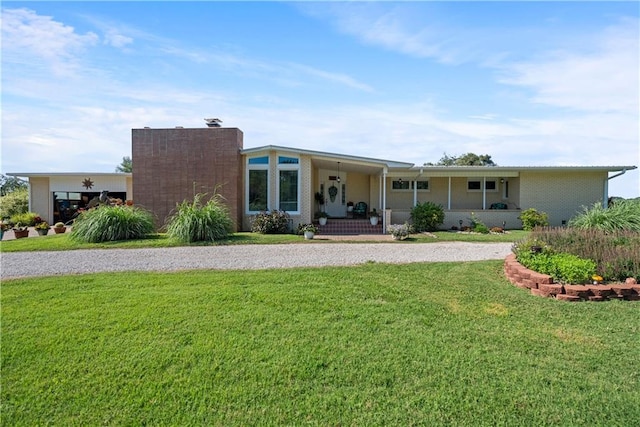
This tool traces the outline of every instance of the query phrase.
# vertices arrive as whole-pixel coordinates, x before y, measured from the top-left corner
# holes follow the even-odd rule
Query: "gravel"
[[[4,280],[10,278],[122,271],[171,271],[205,269],[222,270],[266,269],[296,267],[353,265],[371,262],[394,263],[431,262],[443,261],[457,262],[497,259],[504,259],[511,252],[511,243],[489,243],[444,242],[423,244],[373,243],[355,243],[309,244],[249,245],[132,249],[77,250],[61,252],[22,252],[2,253],[1,276]]]

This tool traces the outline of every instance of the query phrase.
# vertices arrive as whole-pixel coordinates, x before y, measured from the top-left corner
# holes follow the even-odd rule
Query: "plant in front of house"
[[[392,235],[395,240],[405,240],[411,234],[412,230],[411,225],[406,222],[403,224],[392,224],[387,227],[387,232]]]
[[[490,231],[488,227],[476,216],[474,212],[472,212],[469,220],[471,225],[470,227],[473,232],[484,234],[488,234]]]
[[[25,226],[34,226],[38,222],[42,220],[38,214],[33,212],[28,212],[26,213],[18,214],[11,216],[11,222],[15,224],[19,223]]]
[[[297,232],[298,235],[303,235],[305,231],[306,232],[318,233],[318,229],[315,225],[311,223],[308,223],[304,224],[302,223],[298,225]]]
[[[274,210],[270,212],[265,211],[258,214],[253,218],[250,231],[263,234],[286,234],[290,232],[290,227],[289,223],[290,217],[285,211]]]
[[[530,208],[521,212],[519,218],[522,222],[523,226],[523,230],[527,231],[531,231],[536,227],[544,227],[549,225],[548,217],[547,213],[538,211],[534,208]]]
[[[201,241],[213,241],[223,239],[233,232],[233,222],[230,217],[226,206],[223,202],[222,196],[216,193],[205,203],[203,203],[204,194],[197,194],[192,201],[184,201],[177,205],[175,212],[169,219],[167,225],[167,233],[169,237],[185,243],[189,243]]]
[[[155,230],[153,216],[147,211],[136,207],[103,205],[97,208],[84,211],[74,220],[73,227],[70,236],[71,239],[78,242],[93,243],[124,240],[137,239],[141,238]]]
[[[569,226],[580,229],[598,229],[603,231],[628,230],[640,232],[640,199],[632,200],[618,200],[611,204],[608,208],[604,208],[601,203],[596,203],[590,208],[583,208],[583,212],[569,220]]]
[[[410,217],[415,232],[432,231],[436,231],[440,225],[444,222],[444,210],[442,206],[428,201],[423,203],[417,203],[411,210]]]
[[[43,221],[40,217],[40,221],[36,223],[34,227],[40,236],[41,235],[45,235],[48,233],[50,226],[46,221]]]

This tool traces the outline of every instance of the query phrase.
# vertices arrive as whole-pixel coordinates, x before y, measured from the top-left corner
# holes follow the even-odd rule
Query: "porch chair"
[[[353,212],[354,217],[361,217],[366,218],[367,212],[367,207],[368,207],[366,203],[361,201],[361,202],[356,203],[354,207]]]

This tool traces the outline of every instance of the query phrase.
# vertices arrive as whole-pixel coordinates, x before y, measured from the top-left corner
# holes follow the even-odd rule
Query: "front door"
[[[346,217],[346,203],[344,195],[346,184],[342,178],[341,182],[333,181],[327,182],[326,193],[325,197],[326,197],[325,203],[326,213],[331,217]]]

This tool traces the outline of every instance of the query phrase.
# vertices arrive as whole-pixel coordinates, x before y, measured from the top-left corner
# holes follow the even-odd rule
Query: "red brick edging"
[[[531,294],[543,297],[550,297],[565,301],[602,301],[610,299],[620,299],[634,301],[640,301],[640,285],[632,278],[627,279],[626,283],[621,283],[602,285],[568,285],[554,284],[551,276],[535,272],[526,268],[516,261],[515,254],[510,254],[505,258],[504,267],[504,271],[507,278],[512,284],[524,289],[530,289]]]

